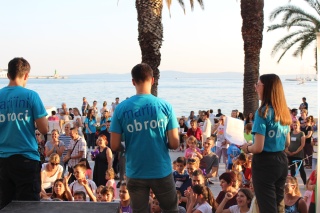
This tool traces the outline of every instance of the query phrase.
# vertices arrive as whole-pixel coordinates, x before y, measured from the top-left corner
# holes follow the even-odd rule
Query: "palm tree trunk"
[[[142,56],[142,62],[150,65],[153,70],[154,79],[155,79],[152,89],[151,93],[156,96],[158,95],[158,81],[160,77],[160,73],[158,67],[161,61],[161,56],[160,49],[162,45],[163,34],[162,17],[162,12],[163,4],[162,0],[136,0],[136,5],[138,20],[138,34],[139,32],[138,38]]]
[[[244,115],[247,116],[249,112],[255,112],[258,107],[258,97],[255,91],[254,84],[257,82],[259,75],[260,50],[262,46],[264,21],[263,22],[264,15],[263,10],[264,4],[264,0],[241,0],[241,15],[243,20],[242,31],[242,35],[244,43],[244,51],[245,55],[244,64],[244,75],[243,98],[243,103]]]

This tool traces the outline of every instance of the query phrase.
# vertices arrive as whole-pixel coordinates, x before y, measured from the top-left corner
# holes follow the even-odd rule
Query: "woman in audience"
[[[54,153],[58,154],[61,159],[62,154],[65,149],[65,146],[63,142],[59,140],[59,131],[57,129],[53,129],[51,132],[52,141],[47,141],[45,145],[46,161],[50,160],[49,159],[49,156]],[[61,161],[61,164],[63,164],[63,161]]]
[[[86,131],[87,139],[87,144],[89,150],[91,147],[92,151],[95,147],[95,141],[96,125],[97,121],[96,123],[95,112],[92,110],[94,109],[89,109],[88,112],[87,116],[84,123],[86,128],[85,133]]]
[[[108,142],[106,136],[101,134],[97,140],[97,144],[98,146],[96,149],[92,154],[91,157],[95,162],[93,176],[93,180],[96,184],[97,185],[103,185],[105,186],[107,181],[105,178],[105,172],[110,169],[112,168],[112,153],[111,149],[107,146]]]
[[[235,196],[231,193],[230,192],[226,193],[225,197],[219,205],[217,209],[216,213],[245,213],[249,212],[250,207],[253,196],[252,192],[248,189],[243,188],[239,190],[237,195]],[[229,207],[229,208],[226,209],[224,208],[226,204],[229,200],[234,199],[232,198],[236,197],[237,204]]]
[[[197,184],[192,187],[192,192],[190,195],[190,200],[188,203],[187,209],[187,213],[212,213],[216,212],[217,206],[217,204],[211,191],[207,186]]]
[[[61,178],[63,170],[63,168],[60,164],[60,158],[58,154],[54,153],[52,154],[51,154],[49,158],[49,162],[47,163],[42,164],[41,175],[41,194],[42,196],[46,196],[47,193],[52,193],[52,187],[55,180]]]
[[[78,108],[73,108],[74,117],[73,120],[73,127],[79,128],[78,129],[79,136],[80,135],[82,136],[83,135],[82,130],[83,125],[82,120],[82,116],[81,118],[80,112]]]
[[[235,188],[237,181],[235,173],[231,172],[225,172],[219,176],[220,184],[220,185],[222,189],[218,195],[216,199],[217,203],[220,204],[223,200],[224,199],[226,194],[229,193],[233,194],[232,198],[227,201],[224,206],[223,209],[228,209],[230,206],[238,204],[236,199],[237,195],[237,189]]]
[[[56,179],[53,185],[53,190],[52,194],[51,199],[55,200],[58,199],[62,201],[72,201],[72,196],[70,192],[66,190],[66,184],[68,184],[66,180],[65,182],[65,179]]]

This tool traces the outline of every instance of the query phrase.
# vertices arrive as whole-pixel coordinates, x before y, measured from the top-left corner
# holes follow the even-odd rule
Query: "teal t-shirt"
[[[253,126],[252,133],[253,135],[257,133],[262,135],[265,136],[265,140],[264,144],[263,151],[270,152],[276,152],[283,151],[285,148],[285,144],[287,135],[290,131],[290,127],[281,125],[280,121],[276,122],[274,120],[274,109],[270,106],[266,118],[261,117],[258,112],[258,110],[256,111],[255,116],[255,121]]]
[[[16,154],[20,154],[27,158],[34,160],[40,160],[38,149],[38,144],[35,137],[35,120],[46,116],[47,114],[46,110],[38,94],[33,91],[20,86],[8,86],[0,89],[0,158],[6,158]]]
[[[84,123],[87,124],[88,124],[88,128],[90,129],[91,133],[95,133],[96,131],[96,125],[95,127],[96,123],[96,119],[94,118],[91,120],[90,121],[88,117],[86,118]],[[85,132],[88,134],[89,134],[89,132],[87,128],[86,128]]]
[[[168,176],[172,171],[172,167],[168,147],[167,131],[179,127],[177,119],[171,105],[165,101],[150,94],[143,94],[141,95],[136,95],[124,101],[118,105],[113,115],[110,130],[112,132],[120,134],[124,134],[125,141],[126,167],[126,175],[130,178],[148,179],[161,178]]]

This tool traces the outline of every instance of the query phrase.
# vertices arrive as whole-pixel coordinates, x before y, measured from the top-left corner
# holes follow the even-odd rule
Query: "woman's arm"
[[[65,148],[65,147],[66,146],[62,145],[58,147],[57,149],[57,153],[61,158],[63,151],[64,153]],[[60,140],[59,143],[60,145]]]
[[[308,213],[308,210],[307,205],[304,199],[300,199],[298,205],[298,207],[299,213]]]
[[[308,134],[304,137],[309,138],[312,136],[313,132],[311,129],[309,132],[308,130]]]
[[[108,164],[108,169],[111,169],[112,167],[112,152],[110,148],[107,148],[106,155],[107,160]]]

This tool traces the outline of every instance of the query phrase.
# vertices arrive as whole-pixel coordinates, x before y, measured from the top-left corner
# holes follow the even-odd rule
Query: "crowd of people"
[[[313,134],[317,127],[312,115],[308,115],[308,104],[305,97],[299,108],[301,116],[297,116],[298,109],[288,109],[279,77],[273,74],[260,76],[255,88],[262,103],[257,112],[249,112],[246,117],[237,110],[232,110],[230,117],[243,120],[245,142],[241,147],[224,138],[226,117],[219,108],[215,116],[212,110],[200,110],[197,116],[192,110],[188,117],[177,118],[170,104],[150,94],[153,82],[152,69],[146,64],[138,64],[132,70],[133,84],[137,91],[136,95],[121,103],[118,96],[108,109],[106,100],[99,111],[97,100],[90,106],[84,96],[81,111],[76,107],[70,108],[63,102],[57,113],[54,110],[48,118],[41,100],[35,92],[24,89],[30,69],[28,62],[21,58],[15,58],[9,64],[9,87],[0,90],[0,95],[11,87],[16,89],[15,93],[24,94],[28,97],[32,96],[35,103],[29,103],[24,105],[34,112],[32,119],[27,119],[29,123],[22,134],[17,134],[14,139],[20,140],[21,147],[15,151],[7,144],[7,134],[22,127],[8,120],[6,126],[0,125],[1,136],[0,145],[6,148],[0,153],[0,169],[7,172],[0,174],[0,209],[4,207],[13,199],[24,200],[114,202],[119,202],[119,212],[188,212],[216,213],[227,212],[235,213],[246,212],[298,212],[302,213],[315,212],[316,169],[307,177],[304,169],[315,168],[316,159],[312,157],[315,141]],[[17,183],[20,179],[13,174],[12,170],[19,170],[21,166],[29,167],[33,165],[34,171],[28,171],[34,179],[26,181],[22,189],[17,189]],[[303,197],[300,193],[295,171],[300,170],[300,176],[307,190]],[[221,192],[215,195],[209,187],[217,178],[220,182]],[[181,155],[171,163],[168,150],[182,151]],[[225,165],[225,172],[218,175],[219,165]],[[38,179],[39,188],[27,188],[28,184],[32,186]],[[57,128],[50,129],[50,121],[57,123]],[[14,165],[15,162],[27,162],[32,165]],[[89,161],[94,161],[94,168],[91,169]],[[28,154],[25,150],[37,150]],[[29,139],[21,140],[26,134]],[[4,193],[11,195],[4,199]],[[50,131],[50,141],[46,134]],[[278,97],[274,97],[274,89]],[[30,141],[23,145],[22,141]]]

